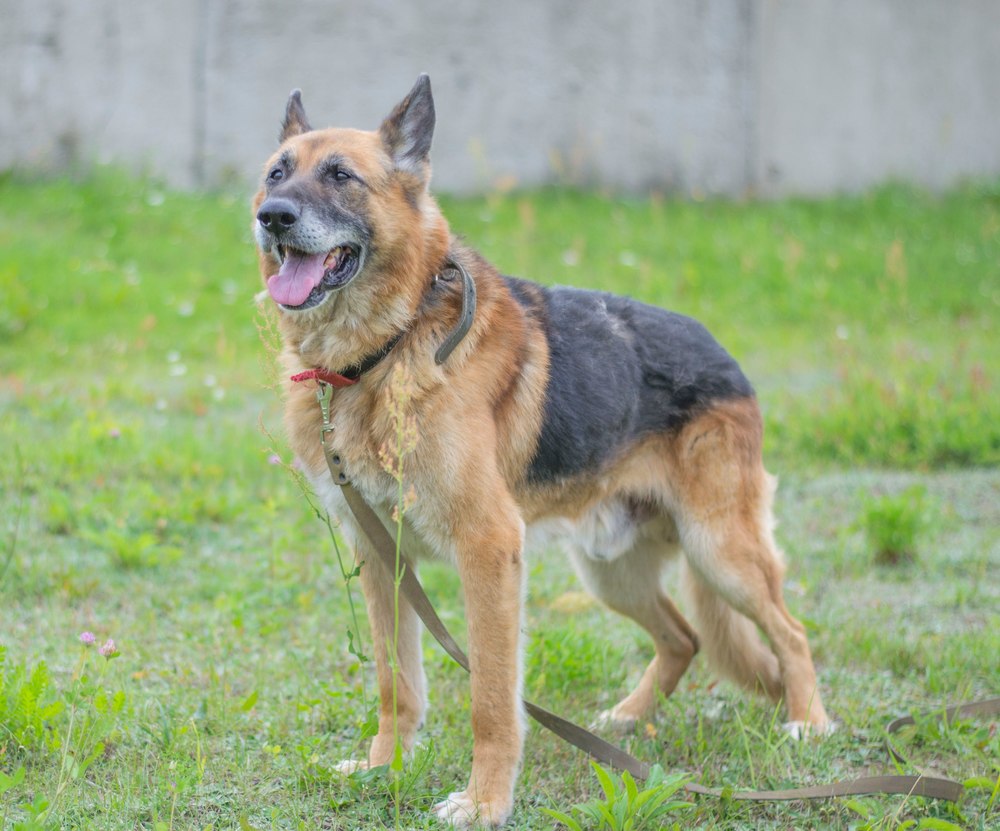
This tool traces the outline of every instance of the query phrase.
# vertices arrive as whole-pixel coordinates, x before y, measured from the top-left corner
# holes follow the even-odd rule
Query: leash
[[[690,783],[684,786],[688,793],[744,801],[810,800],[869,794],[895,794],[958,801],[964,791],[963,784],[949,779],[916,775],[881,775],[799,788],[737,792]],[[363,532],[378,556],[378,562],[390,577],[395,575],[397,566],[397,544],[378,516],[353,485],[343,467],[343,458],[328,441],[328,435],[334,431],[329,414],[334,389],[358,381],[324,370],[310,370],[292,377],[293,381],[316,380],[319,386],[316,395],[322,413],[321,442],[329,471]],[[599,762],[630,773],[636,779],[648,779],[650,765],[585,729],[527,700],[521,699],[526,712],[541,725]],[[437,614],[404,554],[400,552],[400,590],[427,629],[448,655],[466,671],[470,673],[470,661]],[[463,304],[458,324],[435,354],[436,363],[442,364],[471,328],[476,306],[475,286],[465,267],[450,257],[444,265],[459,270],[463,283]],[[992,715],[1000,711],[1000,698],[953,706],[944,711],[944,717],[975,715]],[[890,735],[906,725],[915,723],[914,718],[908,716],[892,721],[886,729]],[[887,750],[894,760],[902,762],[903,758],[887,739]]]
[[[965,789],[961,783],[948,779],[915,775],[881,775],[793,789],[729,792],[728,799],[749,801],[808,800],[869,794],[899,794],[958,801]],[[630,773],[637,779],[648,779],[650,765],[585,729],[526,699],[521,699],[525,710],[539,724],[600,762]],[[378,555],[378,562],[390,577],[396,573],[396,543],[374,511],[350,482],[343,468],[342,457],[324,444],[324,452],[331,475],[338,484],[353,514]],[[440,619],[405,557],[401,554],[402,571],[400,589],[429,632],[455,662],[469,673],[469,659]],[[727,795],[724,791],[689,782],[684,788],[691,793],[719,798]],[[333,390],[323,391],[318,395],[329,395]]]
[[[991,716],[1000,714],[1000,696],[979,701],[967,702],[946,708],[942,711],[936,710],[926,711],[918,716],[921,721],[935,716],[946,724],[957,718]],[[912,716],[904,716],[895,719],[886,726],[886,733],[890,735],[896,733],[902,727],[915,724],[917,720]],[[885,742],[886,752],[897,762],[903,764],[907,763],[907,759],[897,751],[888,736]]]

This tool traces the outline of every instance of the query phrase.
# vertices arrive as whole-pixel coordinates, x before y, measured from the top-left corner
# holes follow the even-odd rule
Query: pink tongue
[[[270,277],[267,282],[269,293],[276,302],[289,306],[298,306],[305,302],[311,292],[321,281],[325,272],[324,263],[327,253],[305,254],[288,250],[277,274]]]

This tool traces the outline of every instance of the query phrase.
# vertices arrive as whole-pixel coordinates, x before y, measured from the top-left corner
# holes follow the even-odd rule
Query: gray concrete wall
[[[0,168],[110,160],[143,168],[185,187],[251,180],[272,148],[288,90],[300,86],[312,123],[375,127],[423,70],[431,74],[439,114],[434,150],[436,188],[457,191],[561,181],[623,189],[666,188],[688,193],[817,193],[857,189],[894,176],[940,187],[963,175],[1000,173],[1000,3],[991,0],[632,0],[623,5],[593,0],[421,0],[242,0],[0,0]]]
[[[824,193],[837,190],[856,190],[888,178],[912,180],[937,188],[963,177],[1000,173],[1000,1],[991,0],[769,0],[762,4],[755,51],[760,57],[756,122],[758,134],[754,179],[763,192]]]

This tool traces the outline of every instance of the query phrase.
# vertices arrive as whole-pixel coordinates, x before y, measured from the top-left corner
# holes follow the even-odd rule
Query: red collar
[[[347,387],[358,383],[362,375],[372,369],[385,358],[396,345],[404,333],[405,329],[394,336],[377,351],[367,356],[358,363],[345,369],[343,373],[332,372],[323,368],[314,368],[292,376],[290,380],[294,382],[301,382],[309,380],[318,380],[337,388]]]
[[[321,368],[316,368],[299,373],[291,376],[290,380],[294,382],[302,382],[310,380],[318,380],[337,388],[347,387],[358,383],[358,378],[352,379],[340,374],[328,371]]]

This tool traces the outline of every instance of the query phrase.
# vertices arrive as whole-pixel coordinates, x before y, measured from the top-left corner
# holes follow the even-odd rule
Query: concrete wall
[[[826,193],[901,177],[940,187],[963,175],[1000,173],[1000,4],[994,0],[630,0],[626,5],[598,0],[352,0],[0,0],[0,169],[107,159],[146,169],[184,187],[252,180],[274,144],[287,92],[300,86],[311,122],[374,128],[423,70],[431,74],[439,114],[434,150],[436,188],[455,191],[559,181],[632,189],[662,187],[689,193]]]
[[[759,58],[757,125],[758,133],[754,179],[763,191],[823,193],[838,190],[855,190],[887,178],[903,178],[939,188],[966,176],[1000,173],[1000,2],[992,0],[771,0],[762,4],[755,51]]]

